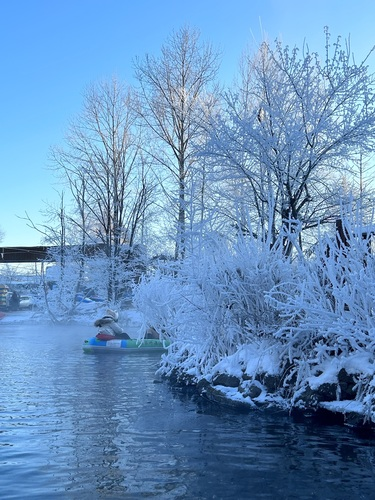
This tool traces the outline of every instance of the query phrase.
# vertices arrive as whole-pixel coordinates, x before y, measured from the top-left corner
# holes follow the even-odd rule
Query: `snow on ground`
[[[266,341],[261,341],[241,346],[234,354],[223,358],[220,362],[215,365],[213,370],[217,372],[240,377],[244,370],[247,375],[253,375],[259,372],[273,375],[277,375],[279,372],[279,365],[280,353],[275,345]]]
[[[319,406],[323,408],[333,412],[344,413],[342,414],[353,412],[361,415],[365,413],[364,405],[360,402],[355,400],[346,400],[344,401],[321,402]]]

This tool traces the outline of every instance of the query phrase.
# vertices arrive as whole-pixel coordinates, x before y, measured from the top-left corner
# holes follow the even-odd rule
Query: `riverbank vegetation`
[[[375,336],[373,279],[375,268],[374,256],[368,252],[372,237],[362,227],[359,233],[356,226],[347,228],[351,235],[349,247],[330,237],[322,237],[313,257],[290,260],[285,257],[281,245],[267,248],[252,236],[241,237],[231,249],[220,241],[212,241],[209,247],[181,263],[177,272],[169,267],[159,270],[140,284],[135,291],[135,302],[146,318],[162,335],[173,341],[173,347],[163,359],[160,374],[187,383],[201,384],[203,380],[229,397],[247,404],[263,404],[280,405],[285,408],[315,408],[334,401],[342,403],[328,405],[330,409],[340,411],[345,407],[348,413],[360,412],[362,418],[375,420],[374,377],[374,344]]]

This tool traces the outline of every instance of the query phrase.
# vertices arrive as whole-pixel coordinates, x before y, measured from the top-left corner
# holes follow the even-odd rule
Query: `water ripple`
[[[174,499],[317,499],[367,499],[372,497],[375,456],[373,442],[360,439],[346,429],[294,423],[287,415],[275,412],[256,412],[245,415],[221,409],[181,389],[153,382],[158,360],[154,355],[85,355],[81,349],[82,341],[89,332],[77,327],[45,329],[32,325],[25,327],[1,326],[0,377],[1,386],[0,413],[0,497],[6,499],[124,499],[141,498]]]

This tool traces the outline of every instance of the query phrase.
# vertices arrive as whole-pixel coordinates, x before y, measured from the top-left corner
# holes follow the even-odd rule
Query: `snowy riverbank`
[[[241,346],[235,354],[225,357],[203,376],[198,377],[198,371],[179,369],[186,364],[182,358],[177,362],[176,352],[172,351],[164,357],[159,373],[174,382],[195,385],[202,396],[212,401],[241,410],[249,411],[265,408],[277,408],[291,413],[329,421],[358,429],[375,430],[373,400],[368,397],[360,400],[360,383],[373,376],[375,369],[374,361],[370,354],[359,353],[349,356],[333,357],[331,362],[326,361],[315,367],[315,374],[307,377],[303,386],[298,388],[295,376],[289,377],[292,366],[281,368],[280,363],[282,357],[278,347],[264,341],[251,345]]]

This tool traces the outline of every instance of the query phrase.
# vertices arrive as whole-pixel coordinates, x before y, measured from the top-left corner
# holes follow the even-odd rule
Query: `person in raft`
[[[101,329],[98,334],[97,338],[111,337],[112,338],[116,337],[124,339],[130,339],[130,336],[125,332],[122,329],[118,324],[118,312],[108,309],[105,314],[102,318],[98,319],[94,322],[94,326],[95,326]]]

